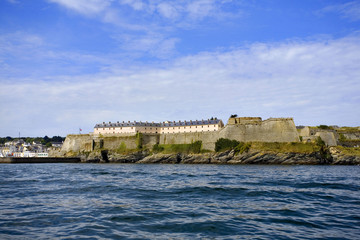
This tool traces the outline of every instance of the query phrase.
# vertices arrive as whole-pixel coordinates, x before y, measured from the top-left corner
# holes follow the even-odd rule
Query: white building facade
[[[147,122],[129,122],[131,121],[125,122],[107,123],[103,122],[102,124],[96,124],[94,128],[94,135],[120,135],[122,134],[127,135],[132,135],[137,133],[156,134],[166,134],[183,133],[200,132],[217,131],[224,127],[222,120],[215,118],[206,120],[186,121],[165,121],[161,123]]]

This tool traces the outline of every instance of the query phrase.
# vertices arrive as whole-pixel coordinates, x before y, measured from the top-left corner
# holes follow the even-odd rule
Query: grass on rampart
[[[189,144],[158,144],[154,145],[153,149],[153,152],[158,153],[160,152],[165,154],[178,153],[187,153],[185,154],[192,153],[197,154],[202,152],[202,142],[200,141],[196,141],[196,142]]]
[[[353,133],[360,132],[360,131],[359,127],[342,127],[336,130],[338,133]]]
[[[135,139],[138,137],[135,135],[133,136],[104,136],[101,138],[108,140],[108,141],[122,139],[132,139],[130,140]]]
[[[234,150],[236,154],[241,154],[244,152],[248,152],[251,148],[251,150],[272,152],[277,153],[310,153],[319,151],[325,147],[325,143],[320,139],[322,138],[317,139],[315,143],[311,143],[293,142],[289,143],[275,142],[250,142],[246,143],[228,139],[220,138],[215,144],[215,152],[221,152],[229,150]]]
[[[321,147],[318,145],[313,143],[309,143],[293,142],[289,143],[269,142],[255,142],[251,143],[251,149],[255,150],[272,152],[281,153],[311,153],[315,152],[320,151]]]
[[[337,146],[335,147],[339,152],[340,150],[341,154],[353,156],[359,156],[360,158],[360,147],[349,147]]]

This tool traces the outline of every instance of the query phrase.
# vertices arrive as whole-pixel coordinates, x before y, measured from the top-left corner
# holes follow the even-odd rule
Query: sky
[[[123,121],[161,121],[198,120],[218,117],[226,123],[230,115],[261,117],[265,119],[272,117],[293,117],[296,125],[319,125],[360,126],[360,1],[309,0],[78,0],[0,0],[0,137],[11,136],[64,136],[68,134],[92,132],[96,123]]]

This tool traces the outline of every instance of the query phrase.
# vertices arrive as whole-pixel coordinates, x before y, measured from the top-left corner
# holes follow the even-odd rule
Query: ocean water
[[[0,169],[0,239],[360,239],[360,166],[281,166],[247,165],[234,166],[224,165],[148,165],[126,164],[1,164]]]

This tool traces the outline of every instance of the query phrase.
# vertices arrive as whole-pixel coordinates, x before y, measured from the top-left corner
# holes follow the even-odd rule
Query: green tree
[[[48,148],[52,146],[51,142],[48,142],[44,145]]]

